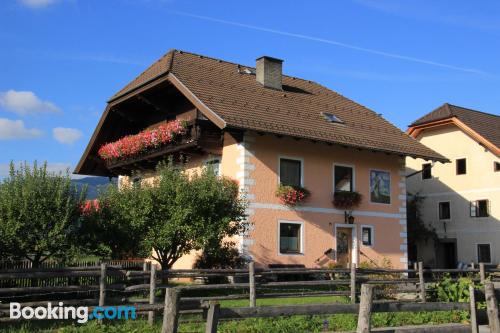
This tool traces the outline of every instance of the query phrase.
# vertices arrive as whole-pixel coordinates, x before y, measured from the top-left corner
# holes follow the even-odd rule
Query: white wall
[[[457,260],[465,262],[477,261],[477,243],[491,243],[492,262],[498,264],[500,260],[500,172],[494,172],[494,162],[500,162],[499,158],[453,125],[448,125],[435,129],[424,130],[417,138],[420,142],[447,157],[452,162],[447,164],[435,163],[432,169],[432,179],[423,180],[420,173],[407,179],[407,188],[410,193],[420,192],[425,198],[422,209],[422,215],[424,222],[435,227],[440,238],[457,238]],[[488,199],[490,203],[490,216],[483,218],[470,218],[470,200]],[[444,222],[438,219],[438,201],[451,201],[451,220]],[[423,163],[430,163],[420,159],[407,158],[407,174],[421,169]],[[456,164],[455,160],[461,158],[467,158],[467,173],[463,175],[456,175]]]

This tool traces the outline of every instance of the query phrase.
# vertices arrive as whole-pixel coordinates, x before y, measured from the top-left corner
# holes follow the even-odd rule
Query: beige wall
[[[432,168],[432,179],[422,180],[421,173],[409,178],[407,184],[408,190],[413,193],[419,192],[426,197],[423,204],[422,214],[424,221],[436,229],[440,238],[457,238],[457,260],[468,263],[472,261],[477,262],[477,243],[490,243],[493,263],[498,264],[500,256],[500,172],[494,172],[494,162],[500,161],[497,157],[455,126],[447,125],[439,128],[424,130],[417,139],[422,143],[450,159],[452,163],[442,164],[437,162]],[[490,200],[490,217],[480,218],[470,218],[470,201],[485,199]],[[438,216],[438,205],[439,201],[451,201],[451,221],[439,221]],[[456,165],[455,160],[461,158],[467,158],[467,173],[463,175],[456,175]],[[408,173],[421,169],[422,164],[427,162],[422,160],[407,158]],[[428,265],[436,264],[434,249],[420,249]]]

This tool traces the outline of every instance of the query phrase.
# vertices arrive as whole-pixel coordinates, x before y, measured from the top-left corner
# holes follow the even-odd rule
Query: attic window
[[[339,118],[333,114],[329,113],[321,112],[322,116],[328,121],[332,123],[344,124],[344,122]]]
[[[251,68],[246,68],[242,70],[242,73],[245,74],[251,75],[255,75],[256,73],[255,69]]]

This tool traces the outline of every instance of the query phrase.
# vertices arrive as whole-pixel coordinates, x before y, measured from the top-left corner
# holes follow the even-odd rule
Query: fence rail
[[[153,323],[155,312],[164,310],[164,332],[175,332],[179,314],[188,310],[204,311],[207,318],[207,330],[217,324],[219,319],[231,319],[301,314],[362,313],[369,315],[373,312],[465,310],[473,311],[469,303],[445,303],[427,302],[430,284],[439,280],[434,276],[446,273],[454,275],[468,275],[485,284],[488,278],[493,281],[500,270],[479,265],[479,269],[424,269],[422,263],[413,269],[363,269],[354,267],[329,269],[317,268],[281,268],[267,269],[255,268],[252,262],[247,269],[156,270],[156,266],[147,265],[142,261],[123,265],[118,262],[103,263],[99,265],[76,267],[49,267],[31,268],[9,267],[0,270],[0,321],[6,321],[7,306],[1,302],[17,301],[25,305],[43,304],[45,300],[57,301],[61,300],[68,304],[99,306],[114,304],[136,306],[138,312],[148,312],[148,322]],[[315,296],[320,295],[341,295],[350,297],[352,304],[333,304],[256,307],[257,299],[272,297]],[[388,289],[391,293],[412,292],[419,296],[414,302],[369,302],[369,310],[362,300],[386,293]],[[232,278],[233,283],[203,284],[198,283],[179,287],[158,282],[166,278],[170,281],[181,278],[195,279]],[[249,306],[245,308],[230,309],[222,308],[217,304],[218,300],[248,298]],[[222,291],[223,295],[194,297],[190,294],[203,290]],[[165,290],[165,303],[157,303],[156,290]],[[146,298],[129,302],[128,295],[142,293]],[[490,292],[485,298],[492,308],[495,294]],[[279,277],[290,279],[298,276],[299,281],[279,281]],[[42,283],[47,280],[61,282],[57,285]],[[29,286],[16,284],[20,281],[30,281]],[[308,290],[302,291],[292,290],[298,286]],[[364,290],[370,290],[369,297],[365,295]],[[240,292],[228,295],[229,290]],[[491,317],[496,317],[493,308]],[[359,296],[363,307],[358,304]],[[82,282],[82,278],[91,279]]]

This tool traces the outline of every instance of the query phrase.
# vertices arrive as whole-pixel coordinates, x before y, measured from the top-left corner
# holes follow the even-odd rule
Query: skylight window
[[[333,114],[329,113],[321,112],[322,116],[328,121],[332,123],[344,124],[344,123],[340,118]]]

